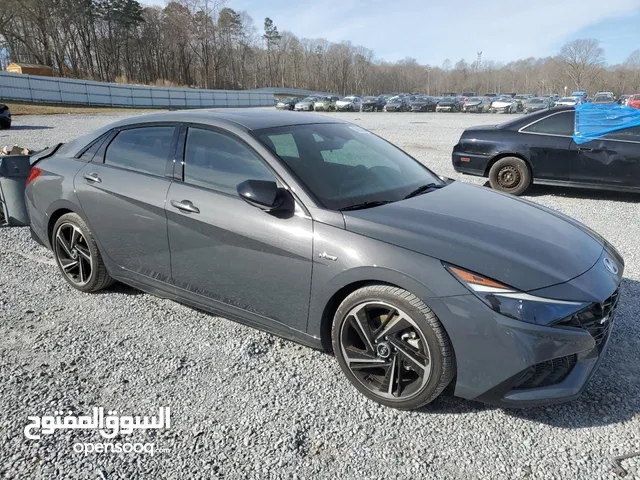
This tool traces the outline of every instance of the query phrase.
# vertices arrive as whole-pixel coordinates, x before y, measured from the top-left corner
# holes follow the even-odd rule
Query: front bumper
[[[602,261],[605,255],[617,262],[620,257],[605,249],[602,256],[590,270],[565,284],[559,294],[565,298],[566,292],[573,291],[578,300],[597,298],[589,308],[589,312],[603,308],[602,318],[589,317],[583,312],[578,322],[574,316],[547,326],[523,322],[496,313],[473,294],[442,298],[429,304],[443,324],[451,340],[456,357],[457,369],[455,396],[508,407],[532,406],[570,401],[579,396],[596,370],[606,352],[615,323],[615,312],[618,300],[618,289],[623,267],[620,259],[620,273],[616,275],[605,272]],[[549,292],[556,287],[548,287],[545,291]]]
[[[449,111],[453,110],[453,107],[449,106],[437,106],[436,109],[436,111]]]
[[[302,106],[296,105],[294,108],[295,111],[313,111],[314,107],[311,105],[304,105]]]
[[[463,108],[463,111],[468,112],[474,112],[478,113],[483,111],[484,110],[483,106],[466,106],[466,104]]]

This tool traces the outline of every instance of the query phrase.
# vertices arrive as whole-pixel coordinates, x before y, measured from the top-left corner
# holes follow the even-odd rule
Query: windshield
[[[307,97],[302,100],[304,102],[314,102],[318,100],[318,98],[316,97]]]
[[[577,99],[573,97],[564,97],[560,99],[559,102],[568,103],[576,103],[577,101]]]
[[[607,95],[599,95],[594,98],[594,102],[612,102],[613,100],[613,98]]]
[[[400,200],[420,186],[432,183],[439,185],[443,184],[442,180],[421,164],[394,146],[377,136],[357,126],[348,124],[306,124],[253,131],[253,135],[276,154],[297,177],[319,204],[329,209],[338,210],[366,202],[383,202]]]
[[[532,104],[539,104],[544,103],[544,100],[540,98],[536,98],[529,100],[528,104],[529,103]]]
[[[640,95],[634,95],[630,98],[635,101],[640,100]]]
[[[471,98],[466,102],[477,102],[481,101],[481,98],[477,97],[473,97]]]
[[[378,98],[377,97],[373,97],[369,96],[370,97],[365,97],[364,101],[365,100],[367,102],[377,102],[378,100]]]
[[[389,103],[400,102],[401,102],[403,97],[397,96],[393,96],[389,101]]]
[[[356,97],[349,96],[348,97],[344,97],[342,100],[346,102],[353,102],[355,98]]]

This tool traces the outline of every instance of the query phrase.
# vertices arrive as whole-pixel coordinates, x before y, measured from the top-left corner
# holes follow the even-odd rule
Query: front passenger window
[[[249,179],[276,181],[274,176],[256,153],[251,150],[241,142],[228,135],[210,130],[195,128],[189,128],[186,141],[184,175],[184,181],[191,184],[214,189],[227,194],[237,195],[237,185]]]

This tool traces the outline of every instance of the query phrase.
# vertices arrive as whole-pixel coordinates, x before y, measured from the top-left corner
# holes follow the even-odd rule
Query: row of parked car
[[[369,96],[361,97],[357,95],[342,96],[311,96],[304,98],[295,97],[283,99],[277,102],[276,109],[301,111],[315,111],[410,112],[453,112],[476,113],[533,113],[556,106],[576,106],[586,102],[601,103],[619,103],[640,109],[640,94],[632,95],[622,95],[617,99],[612,92],[597,92],[591,100],[584,92],[573,92],[570,96],[562,97],[556,94],[550,94],[538,96],[533,94],[488,94],[483,96],[446,94],[440,97],[416,94],[404,94]]]

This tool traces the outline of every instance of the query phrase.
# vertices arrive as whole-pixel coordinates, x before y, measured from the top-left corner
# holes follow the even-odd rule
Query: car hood
[[[455,104],[455,102],[449,101],[440,101],[439,103],[438,101],[438,106],[454,106]]]
[[[527,104],[526,107],[530,109],[539,108],[541,109],[546,107],[547,105],[543,103],[536,103],[534,104]]]
[[[492,106],[500,107],[504,107],[509,106],[513,103],[511,101],[507,101],[502,100],[498,101],[494,101],[492,102]]]
[[[336,101],[336,104],[341,105],[347,105],[353,103],[353,101],[351,100],[340,100]]]
[[[303,102],[301,101],[296,104],[296,106],[306,106],[311,105],[315,102],[311,102],[307,101]]]
[[[589,270],[599,258],[603,249],[602,239],[575,220],[547,208],[484,188],[454,181],[446,187],[409,199],[369,209],[343,212],[347,230],[421,253],[484,275],[523,291],[530,291],[565,282]]]
[[[467,106],[477,106],[482,104],[482,102],[480,101],[466,101],[465,104]]]

